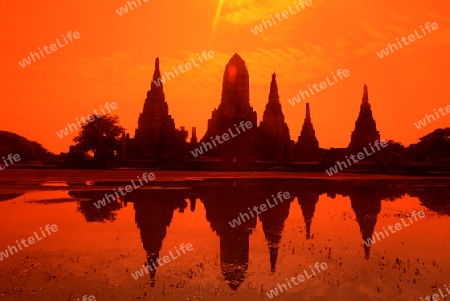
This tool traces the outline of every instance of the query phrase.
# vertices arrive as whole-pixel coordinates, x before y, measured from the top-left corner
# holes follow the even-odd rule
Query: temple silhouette
[[[253,128],[242,133],[218,147],[211,150],[211,154],[232,157],[238,157],[242,159],[250,155],[255,154],[255,143],[258,136],[255,131],[257,128],[257,114],[250,105],[249,90],[249,74],[244,62],[240,56],[235,54],[226,65],[223,78],[223,84],[221,101],[217,109],[213,110],[211,118],[208,121],[207,131],[199,143],[210,143],[211,139],[229,132],[230,128],[233,131],[239,123],[243,121],[244,123],[248,121],[252,123]]]
[[[175,123],[171,115],[169,115],[169,109],[166,101],[162,83],[157,81],[161,76],[159,65],[159,57],[155,62],[155,69],[150,89],[145,100],[143,110],[138,119],[138,127],[135,132],[135,137],[131,140],[128,134],[125,136],[124,149],[126,153],[132,153],[144,158],[153,158],[160,159],[166,157],[179,156],[183,151],[187,151],[186,139],[188,135],[184,128],[178,129],[175,128]]]
[[[129,134],[123,135],[123,153],[136,159],[182,159],[195,160],[190,151],[201,146],[204,152],[197,160],[208,158],[220,158],[224,161],[235,162],[254,160],[320,162],[327,154],[327,150],[320,148],[312,121],[310,104],[306,102],[306,112],[303,125],[297,141],[291,140],[289,128],[286,123],[279,97],[276,73],[272,74],[267,102],[263,115],[262,121],[257,126],[257,114],[250,103],[249,74],[245,62],[238,54],[234,54],[225,67],[223,76],[221,100],[217,108],[212,111],[211,117],[208,121],[205,135],[198,142],[196,127],[192,128],[191,141],[187,141],[188,133],[183,126],[176,130],[174,120],[169,113],[169,107],[164,94],[163,83],[157,80],[161,77],[158,57],[155,61],[155,67],[150,89],[147,93],[142,112],[139,116],[134,138],[130,138]],[[365,84],[360,112],[358,116],[348,149],[360,151],[364,147],[380,138],[368,99],[368,90]],[[241,122],[248,122],[252,123],[252,128],[238,134],[224,143],[216,143],[216,138],[237,128]],[[327,155],[333,157],[335,153]]]
[[[368,90],[366,85],[364,85],[364,89],[362,101],[360,108],[360,112],[358,117],[355,123],[355,128],[351,136],[351,140],[348,149],[354,152],[357,152],[375,141],[380,139],[380,135],[376,128],[376,123],[372,115],[371,106],[369,102],[368,95]]]
[[[290,158],[291,145],[290,134],[288,126],[285,122],[284,116],[279,98],[277,82],[276,81],[276,75],[275,72],[272,76],[272,80],[270,86],[270,90],[268,99],[263,116],[262,122],[260,124],[260,136],[261,154],[264,159],[271,159],[278,160]]]

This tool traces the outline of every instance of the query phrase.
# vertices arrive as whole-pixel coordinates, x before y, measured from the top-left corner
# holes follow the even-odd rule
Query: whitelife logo
[[[161,259],[159,258],[156,259],[156,264],[152,259],[151,262],[147,266],[143,265],[143,267],[130,275],[136,280],[145,275],[144,270],[148,275],[149,271],[156,271],[157,267],[166,264],[170,263],[171,260],[168,255],[161,258],[164,263],[161,263]],[[187,251],[191,251],[193,250],[193,246],[189,243],[185,245],[184,243],[179,246],[180,250],[182,250],[183,254],[186,254],[186,249]],[[177,247],[174,247],[175,251],[179,255],[175,257],[171,250],[169,253],[170,257],[174,260],[181,256],[181,255]]]
[[[80,128],[87,123],[95,121],[96,118],[99,118],[103,116],[99,115],[95,109],[93,114],[87,117],[82,116],[79,121],[77,117],[76,119],[78,126],[78,128],[76,124],[72,123],[68,123],[66,128],[63,129],[58,132],[56,132],[56,134],[60,139],[68,135],[69,135],[69,129],[71,133],[74,131],[73,128],[77,131]],[[110,113],[112,108],[112,110],[116,110],[118,107],[117,103],[113,102],[111,104],[108,102],[104,105],[107,112],[106,114],[105,111],[101,105],[99,106],[103,115],[105,115]]]
[[[398,38],[396,38],[398,46],[395,44],[392,44],[388,43],[388,47],[385,48],[378,52],[377,51],[377,55],[381,58],[383,58],[393,52],[399,50],[399,48],[398,47],[402,48],[403,47],[401,42],[400,42]],[[419,39],[423,37],[416,31],[418,30],[414,30],[415,34],[411,34],[407,37],[409,42],[406,41],[406,37],[402,37],[401,39],[404,45],[408,45],[416,40],[416,38]],[[436,30],[439,28],[437,23],[435,22],[430,24],[430,22],[427,22],[425,26],[429,34],[431,32],[430,27],[434,30]],[[421,26],[419,27],[422,29],[422,33],[423,33],[425,37],[427,34],[423,27]]]
[[[161,77],[156,80],[152,80],[154,84],[159,87],[162,84],[160,83],[165,84],[166,82],[171,80],[170,75],[174,80],[176,76],[180,76],[175,66],[173,66],[173,71],[174,69],[175,74],[170,71],[165,71],[165,75]],[[199,54],[197,54],[198,59],[200,63],[198,64],[197,65],[194,59],[195,58],[191,58],[192,65],[190,62],[185,63],[184,66],[185,70],[183,69],[183,65],[180,64],[178,65],[178,69],[183,73],[184,73],[192,69],[193,66],[196,67],[203,63],[203,61]],[[207,61],[209,56],[209,58],[211,58],[215,57],[215,53],[211,50],[206,53],[205,49],[202,53],[203,58]]]
[[[35,62],[37,56],[37,59],[42,59],[40,58],[45,56],[44,55],[43,51],[44,50],[46,54],[50,54],[63,47],[69,44],[70,43],[66,40],[69,39],[71,43],[72,41],[73,43],[73,39],[79,39],[81,34],[77,31],[76,31],[72,33],[70,30],[67,34],[67,39],[63,34],[62,36],[65,43],[66,44],[61,44],[58,37],[56,40],[59,47],[59,49],[56,44],[51,44],[49,48],[46,44],[43,48],[43,49],[42,51],[40,47],[38,47],[38,52],[40,53],[34,53],[30,52],[30,56],[29,56],[21,61],[18,62],[21,67],[24,68],[32,63],[31,59]]]
[[[301,6],[303,11],[305,9],[305,5],[308,7],[312,5],[312,0],[305,0],[307,1],[300,0],[298,5],[296,1],[294,4],[297,10],[296,11],[292,10],[291,6],[288,7],[288,10],[282,12],[281,14],[276,12],[275,17],[279,20],[277,21],[282,21],[290,16],[294,15],[301,11],[299,5]],[[266,30],[268,28],[267,24],[271,27],[276,24],[275,18],[271,15],[270,16],[270,20],[271,18],[272,22],[269,20],[262,20],[261,25],[256,26],[250,30],[255,35],[256,35],[264,30],[263,26],[263,24]],[[280,15],[281,15],[282,18],[280,18]]]
[[[39,228],[43,237],[39,237],[38,233],[34,232],[34,236],[30,236],[27,240],[23,239],[19,242],[20,241],[16,240],[17,246],[21,251],[22,249],[21,243],[25,248],[26,248],[33,244],[37,241],[39,241],[46,237],[45,231],[41,229],[43,228]],[[9,256],[14,254],[19,252],[15,246],[8,246],[6,250],[4,252],[0,251],[0,262],[1,260],[2,262],[3,258],[8,258]],[[56,224],[52,224],[54,225],[46,225],[45,228],[46,232],[47,231],[48,235],[51,235],[53,231],[53,233],[58,231],[58,228]],[[28,242],[28,246],[26,242]],[[14,253],[13,252],[14,249]]]
[[[300,95],[304,101],[305,100],[307,96],[308,98],[313,95],[314,95],[313,87],[316,92],[319,92],[325,89],[329,86],[331,86],[338,82],[337,76],[342,80],[350,75],[350,74],[349,70],[345,69],[342,72],[340,68],[339,70],[336,71],[336,75],[332,71],[332,75],[335,82],[331,82],[327,75],[326,79],[326,83],[325,81],[319,83],[319,85],[315,83],[312,86],[308,85],[309,90],[311,94],[311,95],[307,92],[309,91],[304,91],[300,90],[298,94],[291,99],[288,99],[288,102],[293,106],[297,103],[301,103]]]
[[[231,221],[228,222],[231,227],[234,228],[242,223],[246,222],[246,221],[250,220],[250,216],[247,213],[240,213],[240,215],[236,218]],[[266,205],[266,204],[260,204],[259,208],[262,212],[258,212],[258,206],[254,206],[251,210],[249,207],[248,209],[249,214],[254,218],[255,216],[252,211],[253,210],[258,215],[264,212],[268,209]],[[278,192],[277,196],[281,204],[284,200],[289,200],[291,196],[290,196],[289,192],[283,192],[283,194],[280,190],[280,192]],[[270,204],[269,198],[266,199],[266,202],[270,209],[278,205],[278,201],[273,194],[272,197],[274,204]]]
[[[397,223],[393,226],[389,224],[388,228],[392,234],[393,234],[402,229],[402,228],[402,223],[404,227],[406,227],[410,226],[413,222],[413,221],[409,214],[407,216],[411,224],[405,223],[405,219],[401,218],[401,223]],[[364,241],[364,244],[368,247],[385,238],[383,232],[375,232],[372,238],[368,238],[367,241]],[[415,221],[418,221],[418,217],[420,218],[424,218],[425,216],[425,212],[423,211],[418,211],[420,212],[413,211],[411,214]],[[389,234],[385,227],[383,227],[383,230],[388,238]],[[392,229],[395,227],[395,230]],[[375,238],[376,235],[376,240]]]
[[[442,298],[446,298],[448,296],[447,294],[443,293],[442,289],[440,287],[438,290],[439,294],[436,293],[431,296],[428,295],[427,294],[425,298],[420,297],[420,301],[425,301],[423,300],[430,301],[438,301]],[[448,288],[446,284],[444,285],[446,290],[450,295],[450,293],[449,286]],[[448,299],[444,299],[446,300]]]
[[[7,156],[7,158],[6,160],[3,156],[2,158],[4,163],[5,163],[5,167],[3,167],[0,163],[0,171],[3,170],[13,164],[16,163],[21,160],[20,156],[21,155],[17,154],[12,155],[12,153]],[[7,161],[7,159],[10,163],[9,165]]]
[[[201,154],[203,154],[203,149],[204,147],[206,153],[208,150],[207,145],[211,149],[213,148],[210,142],[202,142],[201,146],[194,149],[195,150],[190,152],[195,157],[197,157]],[[224,141],[228,141],[230,138],[228,134],[226,133],[225,133],[221,135],[221,137],[217,134],[215,138],[211,137],[210,138],[215,147],[217,147],[217,145],[214,140],[216,140],[219,144],[223,144]],[[249,121],[245,122],[245,128],[244,125],[244,121],[241,121],[239,125],[241,128],[243,132],[245,132],[247,127],[247,129],[251,129],[254,125]],[[230,133],[232,139],[233,138],[237,136],[236,135],[241,133],[238,127],[234,124],[237,134],[234,135],[230,127],[228,130],[229,134]],[[224,139],[221,142],[220,138]]]
[[[328,267],[327,263],[323,262],[322,263],[316,262],[313,269],[313,267],[309,265],[311,272],[311,276],[305,269],[303,275],[299,275],[298,277],[291,277],[288,281],[288,278],[285,278],[286,282],[286,284],[278,284],[278,288],[276,287],[268,292],[266,292],[267,296],[271,299],[275,296],[278,296],[279,292],[283,293],[284,290],[289,290],[287,289],[292,288],[291,282],[291,280],[294,285],[297,285],[305,281],[305,276],[307,280],[317,275],[315,271],[316,269],[318,274],[319,273],[328,269]]]
[[[431,124],[430,117],[432,118],[432,121],[436,121],[436,118],[432,115],[425,114],[425,118],[422,120],[420,120],[416,123],[413,124],[419,129],[422,127],[425,127],[427,124],[426,120],[427,121],[428,119],[428,125],[430,122]],[[445,109],[447,113],[444,112],[444,108],[440,107],[439,110],[439,112],[443,115],[441,116],[446,116],[448,112],[449,114],[450,112],[450,105],[446,105]],[[438,113],[437,114],[436,109],[434,109],[434,112],[438,120],[440,117]]]
[[[134,5],[134,8],[137,8],[138,6],[136,2],[136,1],[131,1],[127,1],[127,5],[123,6],[116,10],[117,14],[120,16],[121,16],[126,13],[128,13],[128,7],[131,9],[129,10],[133,10],[133,6],[131,5]],[[141,0],[136,0],[139,4],[139,6],[142,6]],[[149,0],[142,0],[145,3],[149,2]]]
[[[133,187],[131,185],[127,185],[125,188],[119,187],[117,192],[115,188],[114,190],[114,194],[115,194],[117,198],[121,198],[119,197],[118,190],[122,196],[125,196],[127,192],[128,193],[132,192],[134,187],[134,189],[137,189],[144,185],[139,176],[137,176],[138,182],[139,180],[140,185],[136,185],[133,179],[131,182],[133,186]],[[106,206],[106,199],[108,202],[108,204],[112,202],[115,198],[113,194],[109,194],[105,193],[104,198],[93,203],[96,208],[99,209],[103,206]],[[148,175],[147,172],[142,175],[142,179],[147,183],[155,179],[155,177],[154,173],[148,173]],[[125,192],[122,191],[125,190]]]
[[[345,161],[339,162],[335,165],[327,170],[325,170],[328,175],[331,176],[333,175],[333,171],[336,175],[338,172],[338,166],[342,172],[343,168],[341,164],[343,164],[344,168],[347,168],[352,165],[352,164],[348,156],[345,156],[346,160],[349,165],[348,167]],[[359,152],[356,156],[351,153],[350,158],[354,161],[352,162],[356,163],[366,158],[363,152]],[[374,142],[374,146],[380,151],[380,145],[384,148],[388,146],[388,143],[384,140],[381,141],[377,140]],[[368,152],[365,146],[363,149],[364,151],[367,156],[370,156],[376,152],[371,143],[368,144],[373,152],[373,153]],[[359,160],[355,159],[355,157],[357,157]]]

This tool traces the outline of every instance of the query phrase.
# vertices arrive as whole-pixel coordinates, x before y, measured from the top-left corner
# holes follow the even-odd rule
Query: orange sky
[[[312,5],[256,35],[249,30],[272,14],[281,13],[294,4],[295,0],[264,1],[242,0],[141,1],[141,6],[119,17],[115,10],[127,3],[123,0],[97,1],[80,0],[72,2],[49,0],[44,3],[27,1],[8,1],[4,2],[1,31],[3,37],[0,99],[0,129],[13,132],[40,143],[53,152],[67,151],[74,135],[59,139],[55,133],[82,116],[86,116],[107,102],[116,102],[119,107],[114,113],[120,117],[121,123],[133,136],[152,76],[155,57],[160,56],[162,72],[171,71],[174,64],[185,63],[204,50],[214,50],[216,57],[164,84],[166,100],[177,127],[197,127],[199,139],[203,136],[212,111],[220,102],[222,76],[227,62],[236,51],[246,61],[250,76],[250,100],[260,123],[268,96],[271,74],[276,71],[282,107],[293,139],[297,140],[304,118],[304,102],[291,106],[287,101],[310,84],[319,83],[338,69],[348,69],[352,75],[309,98],[315,130],[321,147],[347,147],[358,112],[364,84],[368,85],[373,113],[382,138],[395,140],[407,145],[436,128],[450,126],[450,116],[446,116],[419,130],[412,124],[440,107],[450,105],[448,75],[450,68],[450,2],[441,1],[390,1],[312,0]],[[427,22],[437,22],[440,28],[382,59],[375,54],[397,38],[411,34]],[[39,48],[51,44],[69,31],[79,31],[80,38],[24,68],[17,63]],[[219,1],[224,4],[218,13]],[[218,15],[216,30],[213,26]]]

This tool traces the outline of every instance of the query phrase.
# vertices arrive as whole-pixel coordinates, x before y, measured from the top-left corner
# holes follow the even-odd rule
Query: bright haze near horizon
[[[220,103],[224,67],[233,54],[237,53],[245,60],[250,76],[250,100],[260,123],[268,98],[271,74],[276,71],[281,104],[292,139],[296,141],[302,127],[305,111],[304,101],[292,107],[287,101],[309,85],[319,83],[338,69],[348,69],[351,75],[307,99],[311,106],[311,116],[320,147],[347,147],[359,110],[364,84],[368,84],[370,104],[382,139],[390,139],[409,145],[433,130],[450,125],[450,116],[443,117],[418,130],[413,124],[440,107],[449,106],[448,75],[450,67],[450,3],[441,1],[414,2],[403,0],[392,3],[369,0],[361,2],[346,0],[332,1],[312,0],[312,5],[255,35],[250,30],[265,20],[294,6],[294,0],[266,1],[241,0],[149,1],[121,16],[115,11],[128,3],[124,0],[114,0],[101,3],[83,0],[72,2],[49,0],[45,5],[39,2],[8,1],[4,3],[1,31],[4,42],[1,73],[2,80],[0,129],[13,132],[40,143],[52,152],[67,152],[75,133],[61,139],[55,134],[77,118],[88,115],[107,102],[116,102],[119,108],[111,113],[120,116],[120,123],[133,136],[152,76],[156,57],[160,58],[161,72],[173,71],[172,66],[189,62],[204,50],[214,50],[215,57],[164,84],[166,100],[177,128],[184,125],[188,131],[196,126],[199,139],[204,135],[211,113]],[[376,53],[397,39],[412,34],[428,22],[438,22],[438,29],[382,59]],[[79,31],[80,38],[23,68],[18,63],[41,47],[54,43],[69,31]]]

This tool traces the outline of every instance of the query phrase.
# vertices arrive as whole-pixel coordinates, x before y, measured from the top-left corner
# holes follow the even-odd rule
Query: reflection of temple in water
[[[128,196],[126,200],[134,202],[135,217],[135,221],[140,233],[143,246],[147,254],[147,261],[146,266],[148,265],[152,266],[153,261],[156,265],[156,260],[159,256],[163,241],[166,236],[168,228],[172,220],[175,209],[183,212],[187,206],[187,202],[182,198],[171,197],[167,191],[163,191],[159,193],[155,193],[149,194],[148,191],[142,190],[137,190]],[[154,286],[155,280],[156,269],[150,270],[151,285]]]
[[[279,246],[284,228],[285,222],[289,214],[291,202],[294,200],[294,196],[290,193],[290,198],[276,205],[272,208],[268,208],[267,211],[260,214],[259,218],[262,224],[263,231],[268,244],[270,260],[270,268],[271,272],[275,272],[278,255]],[[272,183],[269,185],[260,184],[258,196],[259,204],[264,203],[267,198],[270,200],[277,192],[291,192],[286,187],[280,183]]]
[[[382,199],[372,190],[363,187],[358,189],[351,192],[349,196],[351,202],[351,206],[355,213],[356,217],[361,233],[363,242],[368,240],[366,239],[372,238],[377,220],[377,217],[381,210],[381,203]],[[365,259],[369,259],[370,255],[370,245],[362,244],[364,245]]]
[[[256,218],[252,218],[248,212],[248,208],[256,205],[253,200],[255,199],[254,194],[244,185],[233,183],[228,181],[226,186],[222,184],[220,188],[216,187],[212,191],[201,198],[204,204],[206,212],[206,218],[210,224],[212,230],[219,236],[220,244],[220,263],[223,276],[231,289],[235,290],[241,285],[244,280],[248,266],[249,258],[249,239],[250,235],[256,226]],[[228,223],[242,214],[246,213],[251,218],[233,228]]]
[[[211,228],[219,236],[221,273],[231,289],[236,290],[245,280],[249,262],[249,242],[259,217],[267,244],[271,272],[276,270],[279,247],[284,227],[289,214],[291,202],[297,197],[305,223],[306,239],[312,238],[311,229],[317,203],[320,195],[324,193],[333,198],[337,195],[348,196],[359,227],[366,259],[370,258],[370,246],[363,245],[363,241],[373,236],[382,200],[394,200],[406,194],[419,198],[423,206],[440,214],[450,215],[450,210],[446,200],[450,199],[450,190],[448,185],[425,187],[423,181],[419,184],[403,182],[364,181],[360,182],[350,181],[299,180],[287,179],[282,180],[270,179],[222,179],[220,180],[192,181],[158,183],[158,185],[170,187],[191,187],[187,189],[140,189],[126,195],[122,201],[134,203],[135,220],[140,233],[143,246],[147,254],[147,265],[158,258],[168,228],[172,221],[175,210],[184,211],[188,206],[186,199],[190,200],[189,211],[195,211],[196,200],[200,199],[206,209],[206,218]],[[71,196],[90,200],[78,202],[78,209],[85,217],[88,222],[114,221],[117,212],[124,206],[117,200],[100,209],[95,208],[92,202],[100,200],[106,191],[94,190],[92,191],[69,191]],[[291,198],[260,214],[256,214],[248,220],[233,228],[229,223],[255,206],[259,206],[278,191],[290,193]],[[150,277],[153,287],[156,270],[151,272]]]
[[[293,192],[293,196],[297,197],[298,203],[300,206],[303,218],[305,223],[306,237],[307,240],[312,238],[311,233],[311,227],[317,203],[321,194],[327,193],[329,184],[325,185],[325,182],[313,181],[301,181],[303,182],[300,186],[297,181],[291,181],[288,190]]]
[[[299,205],[300,205],[303,217],[305,222],[306,234],[306,239],[311,239],[311,228],[312,220],[314,216],[315,209],[321,193],[313,191],[317,189],[311,189],[311,191],[308,190],[304,192],[298,192],[297,196]]]
[[[404,194],[396,186],[389,186],[380,180],[379,182],[364,183],[358,184],[351,183],[351,182],[337,190],[339,194],[350,197],[351,206],[356,216],[356,220],[359,226],[363,242],[372,237],[374,233],[375,226],[377,222],[377,217],[381,210],[381,204],[382,200],[387,199],[394,200],[395,198],[399,198]],[[365,258],[368,260],[370,256],[370,244],[369,246],[363,243]]]

